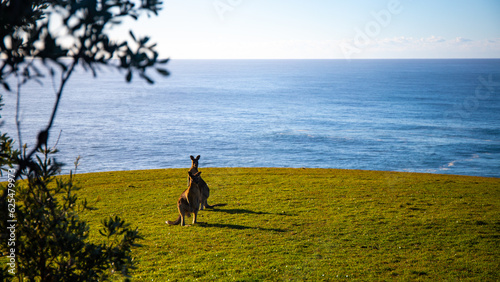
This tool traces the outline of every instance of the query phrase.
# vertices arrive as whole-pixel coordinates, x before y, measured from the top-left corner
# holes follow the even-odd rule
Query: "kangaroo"
[[[189,171],[188,174],[190,179],[190,183],[188,188],[183,192],[177,202],[179,216],[174,222],[167,220],[166,223],[170,225],[176,225],[181,224],[181,226],[185,226],[185,215],[189,216],[194,213],[193,220],[194,225],[197,221],[197,216],[199,208],[200,203],[201,193],[199,186],[200,181],[200,177],[201,171],[194,174]]]
[[[192,174],[196,174],[198,171],[198,162],[200,158],[200,156],[199,154],[196,158],[191,155],[190,157],[192,161],[192,164],[190,169],[189,170]],[[190,178],[189,176],[188,179],[188,185],[189,187]]]
[[[199,185],[201,193],[200,206],[200,210],[202,210],[205,208],[212,208],[215,206],[210,206],[207,201],[208,198],[210,194],[210,190],[208,186],[204,180],[200,177],[200,183]],[[189,171],[193,174],[198,172],[198,167],[200,156],[199,154],[196,158],[191,155],[190,157],[192,161],[192,163],[191,167]],[[189,177],[188,180],[189,182]]]

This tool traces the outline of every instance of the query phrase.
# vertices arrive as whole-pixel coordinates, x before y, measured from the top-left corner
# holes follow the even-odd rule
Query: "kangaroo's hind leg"
[[[179,205],[178,206],[178,210],[181,217],[181,221],[180,225],[183,226],[185,226],[185,216],[190,214],[186,212],[186,210],[182,202],[180,201]]]
[[[181,215],[181,221],[180,225],[183,226],[185,226],[185,213],[183,210],[182,212],[180,208],[179,211]]]
[[[197,217],[198,211],[196,211],[192,214],[194,214],[193,219],[193,224],[197,223]]]

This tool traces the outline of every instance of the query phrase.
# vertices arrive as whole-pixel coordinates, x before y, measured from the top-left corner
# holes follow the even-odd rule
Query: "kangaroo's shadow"
[[[222,212],[230,214],[269,214],[271,213],[265,212],[258,212],[246,209],[214,209],[211,211],[218,212]]]
[[[287,232],[286,231],[288,230],[276,228],[271,228],[253,227],[240,225],[234,224],[229,224],[209,223],[200,223],[200,226],[206,227],[219,228],[226,228],[238,230],[243,230],[252,229],[264,231]]]
[[[278,213],[273,213],[258,211],[254,211],[246,209],[211,209],[211,211],[218,212],[222,212],[230,214],[248,214],[263,215],[267,214],[267,215],[271,214],[287,216],[292,216],[296,214],[286,213],[288,212]],[[223,204],[224,206],[227,204]],[[223,205],[218,205],[221,206]]]
[[[238,230],[242,230],[251,229],[265,231],[286,232],[287,230],[277,228],[273,228],[253,227],[235,224],[231,224],[209,223],[204,223],[201,225],[205,227],[222,228],[226,228]],[[249,214],[260,215],[273,214],[271,213],[258,211],[252,211],[252,210],[236,208],[237,209],[213,209],[210,211],[217,212],[218,212],[230,214]]]
[[[222,203],[220,204],[209,205],[204,208],[209,209],[213,209],[217,207],[223,207],[228,205],[226,203]]]

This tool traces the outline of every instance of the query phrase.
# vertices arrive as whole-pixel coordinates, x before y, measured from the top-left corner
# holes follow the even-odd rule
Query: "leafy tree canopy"
[[[22,86],[30,80],[38,81],[46,75],[50,75],[55,86],[56,100],[46,127],[40,130],[36,145],[28,152],[27,145],[22,145],[18,150],[14,148],[14,141],[6,134],[0,134],[0,174],[9,174],[9,182],[0,183],[0,252],[10,256],[11,266],[0,267],[0,281],[16,275],[18,281],[106,281],[115,273],[121,274],[127,281],[130,276],[130,270],[134,268],[132,248],[139,246],[136,242],[142,235],[119,217],[103,220],[103,227],[98,231],[106,238],[103,244],[88,243],[89,226],[78,218],[78,211],[88,209],[86,201],[78,202],[75,193],[78,189],[74,184],[74,175],[57,178],[61,165],[53,156],[57,150],[48,146],[49,135],[66,83],[79,63],[96,77],[101,66],[109,66],[125,71],[125,81],[130,82],[135,74],[150,83],[154,83],[147,73],[148,68],[168,77],[169,72],[159,65],[167,64],[168,59],[160,59],[149,37],[137,38],[131,30],[129,41],[112,41],[108,33],[128,17],[137,19],[144,14],[157,14],[162,3],[157,0],[0,0],[0,83],[5,90],[17,93],[18,99]],[[19,120],[16,116],[20,144]],[[39,58],[43,65],[33,63]]]

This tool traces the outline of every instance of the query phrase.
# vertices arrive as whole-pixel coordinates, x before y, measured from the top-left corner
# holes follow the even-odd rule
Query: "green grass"
[[[81,216],[91,224],[91,240],[98,240],[100,221],[109,216],[118,215],[139,228],[144,238],[141,242],[143,247],[134,250],[138,267],[134,275],[135,281],[213,281],[217,280],[256,281],[266,280],[317,281],[342,279],[373,280],[459,280],[498,281],[500,265],[500,179],[459,176],[406,173],[322,169],[255,168],[199,168],[211,191],[209,204],[228,204],[211,210],[200,211],[197,225],[186,227],[166,225],[164,221],[177,219],[176,201],[187,185],[187,169],[176,169],[97,173],[77,175],[77,184],[83,188],[78,193],[80,199],[86,198],[98,210],[86,212]],[[185,221],[191,223],[192,217]]]

